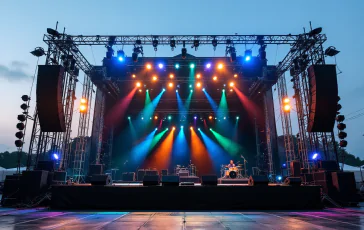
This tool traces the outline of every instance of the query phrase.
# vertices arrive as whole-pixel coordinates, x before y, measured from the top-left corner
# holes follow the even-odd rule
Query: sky
[[[46,47],[42,40],[47,28],[54,28],[57,21],[59,21],[59,31],[66,27],[66,33],[76,35],[149,35],[166,34],[170,35],[195,34],[262,34],[269,35],[302,33],[304,26],[308,31],[311,20],[313,27],[322,27],[328,39],[324,47],[334,46],[342,52],[335,59],[341,72],[338,76],[340,102],[343,107],[342,114],[352,117],[364,112],[364,78],[362,70],[362,56],[364,52],[364,43],[358,40],[364,36],[364,1],[360,0],[341,1],[337,0],[308,0],[304,1],[266,0],[255,1],[231,0],[218,1],[214,0],[157,0],[149,1],[145,0],[125,1],[68,0],[60,1],[22,0],[16,1],[2,0],[0,10],[0,117],[0,152],[6,150],[16,150],[14,146],[17,118],[21,111],[20,106],[22,102],[20,97],[25,94],[30,94],[33,77],[38,59],[29,53],[36,47]],[[364,115],[355,119],[347,121],[348,144],[347,151],[364,159],[363,143],[364,139]],[[105,52],[104,47],[83,47],[81,50],[91,64],[100,64]],[[288,47],[272,45],[267,48],[268,64],[277,64],[286,55]],[[214,52],[210,46],[196,51],[189,49],[189,53],[196,56],[224,56],[223,47]],[[147,49],[145,56],[173,56],[180,53],[179,47],[172,53],[168,47],[161,47],[157,53]],[[72,126],[72,137],[77,135],[78,116],[76,112]],[[30,111],[32,115],[35,105],[35,85],[31,94],[32,98]],[[244,53],[245,48],[253,48],[253,53],[257,47],[247,47],[241,46],[237,48],[238,55]],[[30,127],[26,133],[25,150],[27,151],[29,143]],[[293,133],[296,134],[298,129],[296,118],[293,115]],[[82,86],[78,84],[76,97],[81,98]],[[288,81],[289,96],[293,95],[292,85]],[[282,134],[280,119],[277,123],[278,134]],[[327,58],[327,63],[336,63],[334,58]],[[44,58],[40,58],[38,64],[44,64]],[[131,56],[131,47],[124,49],[129,52]],[[277,95],[275,94],[275,102],[277,105]],[[277,120],[279,112],[276,107]]]

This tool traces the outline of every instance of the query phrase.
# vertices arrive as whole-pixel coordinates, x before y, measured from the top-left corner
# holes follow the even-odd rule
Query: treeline
[[[16,168],[18,163],[18,154],[20,154],[20,163],[21,167],[25,167],[27,163],[27,153],[23,152],[18,153],[20,152],[17,151],[11,152],[6,151],[0,153],[0,167],[7,168],[5,169],[12,168]]]

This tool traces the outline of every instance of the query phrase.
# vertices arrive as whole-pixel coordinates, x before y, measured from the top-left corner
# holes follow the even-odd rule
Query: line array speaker
[[[338,94],[337,78],[336,69],[336,65],[313,65],[308,68],[309,84],[310,101],[309,102],[309,115],[308,132],[332,132],[335,123],[335,119],[337,110]]]
[[[64,73],[64,68],[60,65],[38,65],[38,73],[36,95],[36,104],[41,131],[46,132],[65,132],[66,128],[65,123],[65,118],[62,101],[62,84]]]

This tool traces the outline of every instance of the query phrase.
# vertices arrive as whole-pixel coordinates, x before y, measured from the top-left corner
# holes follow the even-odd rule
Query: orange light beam
[[[146,165],[153,168],[155,167],[159,170],[164,169],[169,167],[172,151],[173,144],[174,130],[171,130],[168,135],[152,154],[148,157]]]
[[[202,141],[200,139],[196,133],[194,129],[192,129],[191,132],[191,159],[192,161],[196,166],[199,171],[200,175],[209,174],[210,174],[214,171],[212,161],[208,152]]]

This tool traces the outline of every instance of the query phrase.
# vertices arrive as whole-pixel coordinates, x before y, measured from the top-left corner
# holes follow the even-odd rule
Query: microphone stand
[[[247,174],[246,163],[248,163],[246,159],[245,159],[243,155],[241,155],[241,157],[244,161],[244,173],[245,175],[243,176],[247,177]]]

